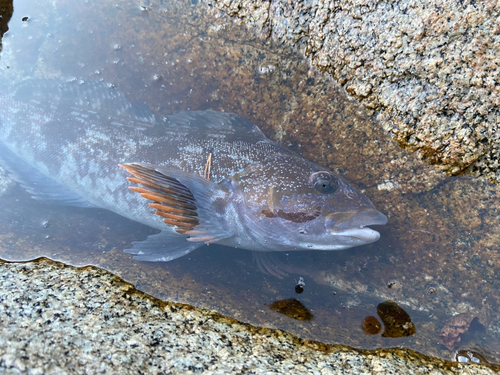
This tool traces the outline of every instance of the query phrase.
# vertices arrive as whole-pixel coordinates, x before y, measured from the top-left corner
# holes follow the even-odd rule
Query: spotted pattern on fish
[[[261,251],[308,250],[338,250],[375,241],[379,235],[365,225],[385,223],[386,217],[375,209],[370,200],[340,176],[304,159],[290,150],[268,139],[255,124],[236,114],[211,111],[189,111],[160,118],[141,104],[132,105],[117,89],[103,83],[32,80],[22,83],[8,93],[0,92],[0,143],[20,159],[66,189],[77,194],[95,206],[104,208],[162,231],[161,235],[151,238],[149,246],[138,244],[129,251],[144,260],[171,260],[197,248],[188,242],[212,242]],[[168,201],[173,197],[163,199],[159,189],[154,195],[147,192],[149,181],[131,178],[130,174],[141,171],[161,185],[176,181],[193,194],[196,221],[186,221],[182,230],[176,227],[172,212],[181,210],[179,205],[162,205],[153,199]],[[320,173],[334,181],[328,195],[316,189],[315,176]],[[135,187],[130,183],[142,183],[143,187]],[[170,246],[161,245],[165,239]]]

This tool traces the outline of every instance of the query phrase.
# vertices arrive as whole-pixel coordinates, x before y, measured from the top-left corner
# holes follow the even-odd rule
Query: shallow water
[[[196,1],[160,2],[138,2],[121,0],[100,4],[80,3],[72,0],[34,3],[25,0],[16,2],[0,56],[0,82],[16,82],[27,77],[88,80],[103,80],[114,85],[133,102],[143,102],[160,116],[188,109],[210,109],[236,112],[257,124],[270,138],[289,147],[306,158],[340,173],[361,189],[390,220],[380,231],[383,237],[377,243],[340,252],[305,252],[278,255],[289,275],[281,279],[260,273],[250,252],[210,245],[170,263],[140,263],[121,251],[156,231],[103,210],[62,207],[34,200],[18,186],[3,178],[6,191],[0,198],[0,258],[7,260],[28,260],[43,256],[75,265],[95,264],[111,271],[156,297],[211,309],[252,324],[283,329],[302,337],[363,348],[403,346],[451,360],[457,350],[473,349],[493,363],[500,361],[498,308],[500,283],[496,276],[500,264],[498,186],[468,178],[448,178],[393,143],[371,115],[345,97],[343,90],[307,64],[300,52],[277,46]],[[416,332],[407,338],[363,334],[362,323],[366,316],[378,317],[377,306],[391,298],[410,315]],[[449,318],[461,312],[477,318],[450,349],[440,343],[440,332]],[[297,320],[272,309],[274,301],[297,299],[312,315],[312,319]],[[304,292],[296,294],[295,285],[300,276],[305,280]]]

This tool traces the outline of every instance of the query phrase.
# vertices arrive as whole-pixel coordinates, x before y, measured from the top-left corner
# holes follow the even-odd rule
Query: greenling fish
[[[17,85],[15,90],[0,92],[0,156],[3,164],[13,178],[37,199],[49,200],[68,205],[103,208],[162,231],[141,242],[135,242],[126,252],[135,255],[135,259],[149,261],[170,261],[186,254],[205,244],[216,244],[262,252],[314,250],[340,250],[371,243],[379,239],[380,234],[366,226],[386,224],[388,218],[375,209],[371,201],[340,176],[304,159],[286,148],[270,140],[250,121],[235,114],[210,111],[187,111],[161,119],[142,105],[133,105],[116,89],[103,83],[63,82],[31,80]]]

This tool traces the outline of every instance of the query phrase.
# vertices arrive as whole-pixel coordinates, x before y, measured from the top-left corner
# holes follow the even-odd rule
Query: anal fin
[[[204,244],[198,243],[188,242],[185,236],[177,235],[169,231],[163,231],[157,234],[148,236],[148,237],[145,241],[137,242],[133,242],[131,250],[130,248],[123,251],[126,253],[135,255],[134,259],[142,261],[162,261],[167,262],[183,256],[191,252]]]

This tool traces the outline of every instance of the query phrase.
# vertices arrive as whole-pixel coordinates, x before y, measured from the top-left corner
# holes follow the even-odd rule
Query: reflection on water
[[[465,363],[472,363],[485,364],[489,363],[485,356],[480,353],[477,352],[472,350],[458,350],[455,354],[455,360],[456,362]]]
[[[137,262],[121,251],[156,231],[103,210],[63,207],[35,200],[18,185],[2,178],[0,188],[6,191],[0,198],[0,258],[8,260],[25,260],[45,256],[74,265],[96,264],[113,272],[155,297],[206,307],[255,325],[281,328],[305,338],[366,348],[405,346],[425,353],[459,361],[481,359],[498,362],[500,358],[498,309],[500,281],[496,276],[500,265],[499,187],[469,178],[450,179],[397,148],[363,109],[346,99],[341,89],[307,65],[298,53],[256,38],[251,31],[230,21],[204,5],[186,1],[140,3],[123,0],[93,4],[64,0],[54,5],[50,2],[17,1],[0,57],[0,82],[15,82],[30,77],[100,80],[114,84],[133,102],[144,103],[160,117],[184,110],[209,109],[238,113],[256,123],[265,134],[311,160],[343,175],[371,198],[377,208],[389,216],[389,224],[381,230],[381,240],[374,244],[339,252],[307,252],[276,255],[289,273],[282,279],[259,272],[250,252],[214,246],[205,247],[170,263]],[[377,307],[389,300],[399,307],[395,325],[415,334],[386,337],[380,334],[367,335],[362,331],[382,331],[373,320],[366,322],[366,316],[381,316]],[[297,320],[272,309],[273,301],[296,301],[310,312],[312,319]],[[471,321],[453,326],[448,322],[459,314],[469,314]],[[302,294],[295,293],[299,276],[305,280]],[[443,328],[454,340],[442,344]],[[474,318],[485,328],[472,330]]]

